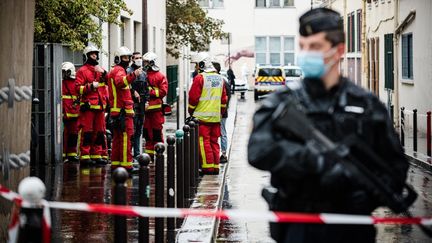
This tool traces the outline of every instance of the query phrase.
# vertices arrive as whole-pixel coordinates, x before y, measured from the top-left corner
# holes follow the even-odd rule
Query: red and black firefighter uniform
[[[221,114],[226,110],[227,98],[226,89],[223,88],[224,84],[223,78],[214,70],[210,61],[205,61],[205,65],[203,64],[204,71],[195,76],[189,94],[189,113],[199,120],[199,152],[202,171],[205,174],[219,174],[220,150],[218,140],[221,135],[220,125],[221,119]]]
[[[130,90],[130,85],[136,78],[135,71],[128,74],[126,72],[129,62],[125,62],[121,60],[121,56],[132,56],[132,54],[127,47],[120,47],[118,51],[116,52],[115,57],[117,65],[112,69],[108,75],[110,114],[113,121],[113,135],[111,159],[111,168],[114,169],[118,167],[123,167],[128,170],[133,170],[133,160],[131,148],[131,139],[134,133],[133,119],[134,115],[133,104],[134,104]]]
[[[62,96],[63,118],[64,129],[63,134],[63,158],[69,161],[78,161],[77,147],[78,137],[78,133],[79,99],[79,95],[75,88],[75,68],[73,64],[69,62],[64,62],[62,65]]]
[[[143,136],[146,140],[145,147],[145,152],[150,155],[151,158],[154,158],[155,152],[154,146],[159,142],[163,142],[163,133],[162,131],[165,120],[164,115],[162,110],[163,98],[167,95],[168,89],[168,83],[167,79],[163,73],[159,71],[159,68],[155,65],[155,61],[157,57],[155,53],[149,52],[143,55],[143,59],[144,65],[148,67],[147,73],[148,87],[149,98],[148,102],[148,106],[145,112],[144,128],[143,132]]]
[[[105,134],[104,133],[105,122],[104,115],[104,97],[99,91],[99,84],[104,83],[106,72],[102,73],[95,70],[96,65],[98,64],[97,59],[96,60],[90,57],[92,54],[99,53],[95,47],[89,46],[84,50],[84,54],[87,58],[87,60],[83,66],[77,71],[76,78],[76,89],[79,93],[81,97],[80,104],[79,124],[81,136],[80,147],[80,161],[84,164],[92,164],[94,162],[99,163],[103,163],[102,158],[103,151],[102,148],[104,141]]]

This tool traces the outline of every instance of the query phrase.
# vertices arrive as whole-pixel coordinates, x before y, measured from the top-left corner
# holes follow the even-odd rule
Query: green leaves
[[[103,22],[114,23],[120,25],[121,23],[118,18],[121,10],[125,11],[132,15],[132,12],[122,0],[36,0],[35,23],[35,42],[42,42],[63,43],[71,45],[72,50],[81,50],[85,48],[86,43],[90,41],[101,47],[102,41],[102,31],[100,25]]]
[[[177,59],[180,55],[180,51],[181,47],[190,44],[193,51],[205,51],[207,47],[213,39],[222,39],[227,37],[227,33],[222,31],[222,27],[224,23],[222,20],[215,19],[207,16],[207,13],[201,8],[196,0],[167,0],[167,52]]]

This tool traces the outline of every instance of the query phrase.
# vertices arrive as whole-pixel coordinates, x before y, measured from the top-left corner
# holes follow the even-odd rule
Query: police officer
[[[297,101],[316,128],[335,142],[340,142],[349,135],[354,135],[365,143],[388,163],[389,170],[392,169],[398,176],[394,184],[402,187],[408,167],[403,151],[385,107],[378,98],[341,76],[339,69],[340,61],[345,51],[343,26],[341,17],[337,12],[324,8],[319,8],[308,11],[300,17],[300,35],[299,42],[301,51],[298,55],[298,63],[304,73],[304,81],[279,91],[269,96],[255,114],[253,120],[254,124],[248,147],[248,159],[250,164],[258,169],[271,171],[271,185],[279,190],[269,203],[272,210],[283,211],[317,213],[326,213],[369,214],[380,205],[377,199],[350,177],[346,169],[340,163],[336,163],[324,153],[316,153],[294,136],[287,136],[278,124],[289,120],[270,119],[281,103],[290,98]],[[372,225],[277,224],[270,224],[271,236],[278,242],[375,242],[376,231]],[[372,169],[377,170],[379,165],[371,164]]]
[[[134,134],[132,139],[133,153],[134,158],[140,154],[140,139],[142,134],[144,121],[145,109],[145,105],[149,97],[148,86],[146,78],[146,73],[142,72],[135,80],[131,85],[131,92],[134,103],[134,113],[135,111],[134,120]],[[127,73],[133,72],[143,66],[143,61],[142,56],[140,52],[134,52],[132,56],[132,62],[131,66],[127,69]]]

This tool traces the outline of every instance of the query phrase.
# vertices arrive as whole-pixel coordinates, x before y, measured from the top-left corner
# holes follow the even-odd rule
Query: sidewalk
[[[216,210],[221,208],[223,191],[228,163],[220,165],[220,175],[204,175],[201,180],[197,190],[197,193],[190,207],[196,209]],[[182,226],[177,233],[176,242],[213,242],[216,233],[218,222],[216,218],[204,217],[186,217]],[[230,159],[233,135],[237,111],[237,100],[236,96],[232,96],[230,103],[226,125],[228,141],[227,155]]]

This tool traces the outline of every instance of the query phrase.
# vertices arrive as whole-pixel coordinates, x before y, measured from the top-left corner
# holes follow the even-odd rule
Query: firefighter
[[[115,57],[114,59],[115,65],[108,75],[110,114],[113,121],[113,135],[111,159],[111,169],[113,170],[118,167],[123,167],[130,172],[133,170],[133,162],[131,146],[131,139],[134,133],[133,121],[134,113],[132,96],[130,90],[131,85],[138,76],[142,74],[143,70],[139,68],[129,74],[125,73],[131,60],[132,52],[126,47],[122,45],[115,53]]]
[[[218,74],[211,61],[211,56],[207,53],[203,52],[197,54],[192,58],[192,62],[195,63],[195,68],[198,73],[194,78],[189,94],[189,103],[188,110],[190,115],[196,117],[199,121],[199,150],[201,166],[203,174],[219,174],[220,150],[218,140],[221,135],[221,114],[226,111],[227,98],[226,89],[223,88],[224,84],[222,76]]]
[[[76,76],[75,67],[72,63],[68,62],[64,62],[62,65],[62,95],[63,117],[64,128],[63,135],[63,158],[70,162],[78,162],[77,152],[78,132],[79,101],[79,95],[75,88],[75,78]]]
[[[158,67],[155,62],[157,58],[156,54],[152,52],[144,53],[143,60],[143,66],[147,71],[147,79],[148,83],[149,95],[148,106],[146,107],[145,116],[143,135],[146,141],[145,148],[145,152],[150,155],[151,158],[153,158],[155,153],[154,147],[156,143],[163,142],[163,136],[162,131],[165,120],[162,110],[163,99],[166,95],[168,91],[168,83],[166,78],[164,74],[160,72]]]
[[[99,55],[99,50],[95,47],[90,45],[85,48],[83,53],[85,61],[84,65],[76,72],[76,89],[79,93],[81,97],[80,104],[80,111],[79,120],[81,137],[80,146],[80,162],[84,165],[102,164],[106,163],[102,159],[103,149],[102,149],[105,139],[104,129],[105,125],[104,114],[104,98],[102,93],[101,95],[99,88],[105,81],[106,71],[98,65]]]

